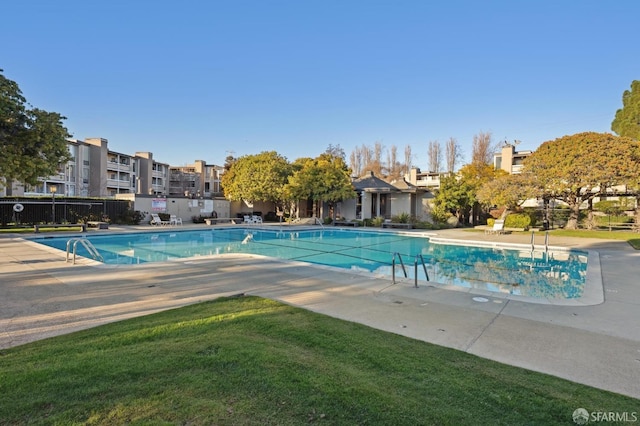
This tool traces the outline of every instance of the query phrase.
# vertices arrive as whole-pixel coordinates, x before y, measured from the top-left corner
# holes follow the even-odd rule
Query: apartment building
[[[136,193],[140,194],[159,195],[164,195],[168,194],[170,168],[169,164],[157,162],[153,160],[153,154],[150,152],[136,152],[135,157],[137,174]]]
[[[196,160],[193,164],[182,166],[170,166],[169,190],[168,194],[172,196],[182,196],[202,198],[210,198],[222,195],[221,184],[220,186],[221,177],[224,172],[224,168],[216,165],[208,165],[204,160]]]
[[[70,154],[72,158],[66,164],[61,164],[58,169],[57,173],[44,179],[36,185],[24,185],[21,183],[15,183],[11,191],[6,190],[2,195],[29,196],[34,196],[55,193],[66,196],[89,196],[90,190],[90,145],[74,139],[71,139],[67,141]]]
[[[515,151],[518,142],[510,143],[505,141],[500,153],[494,153],[494,169],[501,169],[511,174],[519,174],[522,170],[524,159],[531,155],[534,151]]]
[[[35,196],[55,193],[62,196],[97,197],[113,197],[118,194],[139,194],[162,195],[168,194],[169,174],[169,164],[155,161],[151,152],[138,152],[134,155],[108,150],[108,140],[103,138],[88,138],[83,141],[74,139],[68,140],[68,148],[72,159],[66,163],[60,165],[57,173],[44,179],[36,185],[25,185],[15,181],[11,186],[0,189],[0,196]]]
[[[135,193],[136,189],[136,178],[135,161],[133,156],[109,150],[107,139],[101,138],[88,138],[84,141],[90,145],[90,163],[89,196],[94,197],[112,196],[123,193]]]
[[[154,161],[152,152],[137,152],[133,155],[113,151],[108,149],[108,140],[103,138],[87,138],[84,142],[90,147],[89,151],[90,155],[89,190],[88,196],[105,197],[110,197],[120,194],[135,194],[166,195],[168,191],[168,182],[169,164]]]
[[[493,160],[495,169],[501,169],[511,174],[520,174],[523,166],[524,159],[531,155],[534,151],[516,151],[516,146],[519,142],[510,143],[505,141],[500,152],[494,154]],[[445,172],[423,172],[418,168],[414,167],[405,176],[405,180],[409,183],[417,187],[431,189],[438,189],[440,186],[441,177],[449,174]]]
[[[440,182],[441,176],[449,174],[448,173],[436,172],[422,172],[418,167],[414,167],[410,169],[409,173],[405,175],[405,180],[412,185],[420,188],[433,190],[434,189],[438,189],[440,186]]]

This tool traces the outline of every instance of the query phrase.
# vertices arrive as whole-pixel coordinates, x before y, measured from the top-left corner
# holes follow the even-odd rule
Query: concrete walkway
[[[235,255],[129,266],[107,266],[84,260],[75,265],[64,262],[64,253],[13,237],[0,237],[0,350],[44,338],[224,296],[244,293],[278,300],[313,311],[475,354],[482,357],[560,377],[634,397],[640,397],[640,255],[625,242],[586,239],[552,238],[551,245],[594,250],[600,254],[605,302],[588,306],[563,306],[530,303],[484,293],[485,303],[475,301],[473,292],[445,290],[437,285],[414,288],[408,281],[392,285],[390,279],[291,262],[285,262],[253,256]],[[460,230],[437,231],[440,237],[469,240],[485,240],[527,244],[530,235],[491,235]]]

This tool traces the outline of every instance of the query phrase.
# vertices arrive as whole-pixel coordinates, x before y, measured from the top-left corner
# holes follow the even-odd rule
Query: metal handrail
[[[549,231],[546,231],[545,234],[544,244],[545,252],[548,252],[549,246]],[[532,231],[531,238],[531,250],[535,252],[535,231]]]
[[[534,251],[535,249],[535,231],[532,231],[531,236],[531,250]]]
[[[76,264],[77,244],[80,242],[90,254],[94,260],[98,260],[104,262],[104,259],[90,241],[84,238],[72,238],[67,241],[66,250],[66,256],[65,263],[69,262],[69,257],[71,245],[73,241],[73,259],[73,264]]]
[[[396,285],[395,277],[395,273],[396,257],[399,259],[405,278],[407,278],[407,272],[401,256],[400,253],[396,252],[393,254],[392,263],[392,283]]]
[[[422,264],[426,279],[428,281],[430,280],[429,277],[424,259],[422,255],[423,254],[417,254],[415,257],[414,264],[415,288],[418,288],[418,259],[420,259]]]
[[[547,230],[545,233],[545,243],[544,241],[545,247],[545,252],[548,252],[549,240],[549,233]]]
[[[323,229],[324,229],[324,225],[321,220],[317,217],[314,216],[314,221],[318,223],[321,227]]]

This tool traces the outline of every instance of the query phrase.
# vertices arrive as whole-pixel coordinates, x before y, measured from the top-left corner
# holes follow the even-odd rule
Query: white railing
[[[81,243],[89,253],[92,258],[99,261],[104,262],[103,258],[95,247],[90,241],[85,238],[73,238],[67,241],[66,250],[66,257],[65,264],[69,261],[70,250],[72,247],[72,256],[73,264],[76,264],[77,244]],[[71,242],[73,244],[71,247]]]

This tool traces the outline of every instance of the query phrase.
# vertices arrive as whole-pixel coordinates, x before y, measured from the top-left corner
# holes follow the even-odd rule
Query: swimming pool
[[[588,256],[586,252],[572,250],[548,251],[435,243],[425,237],[399,233],[334,229],[288,231],[260,229],[249,229],[245,227],[183,231],[148,232],[129,234],[95,235],[87,237],[103,257],[106,264],[137,264],[233,253],[246,253],[378,274],[391,277],[392,261],[402,259],[409,279],[415,279],[416,271],[418,280],[479,290],[548,299],[576,299],[582,297],[585,286]],[[32,239],[39,243],[65,251],[68,237]],[[82,245],[78,245],[78,255],[90,257]],[[398,261],[395,275],[402,277],[401,267]],[[421,267],[413,268],[418,257]],[[427,272],[426,276],[422,265],[423,258]]]

